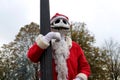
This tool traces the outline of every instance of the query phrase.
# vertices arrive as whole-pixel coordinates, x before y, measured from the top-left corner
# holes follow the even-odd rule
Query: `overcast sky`
[[[115,40],[120,42],[120,36],[119,38],[120,32],[120,4],[120,0],[49,0],[50,2],[50,16],[54,15],[57,12],[67,15],[69,17],[70,21],[79,22],[84,22],[88,25],[86,26],[91,33],[94,34],[96,40],[96,44],[99,45],[105,41],[103,40],[107,40],[111,38],[112,38]],[[15,38],[15,34],[16,36],[20,29],[20,28],[27,24],[29,24],[32,22],[39,24],[39,10],[39,1],[41,0],[0,0],[0,47],[2,44],[6,44],[14,40]]]

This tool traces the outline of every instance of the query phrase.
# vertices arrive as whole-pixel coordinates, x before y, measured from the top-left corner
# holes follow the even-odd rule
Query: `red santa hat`
[[[68,17],[62,14],[57,13],[51,18],[50,23],[52,23],[57,19],[62,18],[68,21],[70,19]]]

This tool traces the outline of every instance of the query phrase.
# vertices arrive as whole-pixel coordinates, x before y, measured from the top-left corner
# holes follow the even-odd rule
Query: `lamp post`
[[[40,60],[40,64],[41,66],[40,65],[41,71],[41,80],[53,80],[52,75],[52,50],[50,45],[45,51],[42,56]],[[49,0],[40,0],[40,33],[44,35],[46,35],[49,31],[50,33],[50,17],[49,4]]]

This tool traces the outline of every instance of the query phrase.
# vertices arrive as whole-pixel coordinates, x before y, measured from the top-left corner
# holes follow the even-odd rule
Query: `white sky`
[[[112,38],[117,41],[120,41],[120,36],[119,38],[120,30],[119,32],[120,26],[120,4],[120,0],[49,0],[50,2],[50,13],[51,17],[53,15],[57,12],[67,15],[69,17],[70,21],[79,22],[84,22],[88,25],[86,26],[91,33],[94,34],[96,40],[96,44],[99,45],[104,42],[104,40]],[[14,40],[15,39],[15,35],[18,33],[20,28],[29,23],[34,22],[38,24],[39,24],[39,10],[39,1],[41,0],[0,0],[0,47],[2,44],[6,44]]]

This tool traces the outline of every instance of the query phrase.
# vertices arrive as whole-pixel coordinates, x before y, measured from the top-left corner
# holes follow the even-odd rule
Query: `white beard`
[[[58,41],[60,42],[52,41],[53,52],[54,50],[53,55],[53,57],[55,61],[56,67],[56,72],[58,73],[57,80],[67,80],[68,74],[67,62],[65,61],[68,59],[69,55],[69,48],[65,40],[63,38],[62,40]]]

